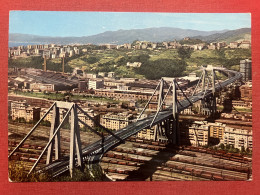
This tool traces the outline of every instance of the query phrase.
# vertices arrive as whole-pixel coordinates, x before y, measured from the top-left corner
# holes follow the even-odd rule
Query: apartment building
[[[127,126],[131,121],[132,118],[133,120],[133,115],[126,112],[117,114],[112,113],[108,113],[104,115],[100,116],[100,124],[109,129],[116,130],[122,129],[123,128]]]
[[[206,121],[195,121],[189,128],[187,133],[184,132],[187,130],[181,129],[181,134],[187,137],[183,138],[182,136],[182,140],[184,140],[190,144],[196,146],[215,145],[219,145],[222,143],[225,145],[231,145],[241,150],[243,146],[246,149],[252,149],[252,127],[247,127],[235,126],[237,127],[227,126],[226,124],[215,122],[217,123],[210,123]]]
[[[95,114],[93,110],[87,108],[83,108],[83,110],[91,117],[86,116],[85,114],[81,113],[78,114],[78,118],[86,124],[92,128],[94,128],[96,126],[94,121],[90,119],[90,117],[96,121],[96,123],[99,123],[100,121],[100,117],[99,119],[100,115],[96,113]],[[80,129],[81,128],[85,127],[84,126],[83,124],[79,122]]]
[[[248,149],[252,150],[252,145],[253,147],[252,140],[252,128],[245,128],[247,127],[242,128],[226,127],[224,133],[224,138],[220,141],[225,145],[233,145],[234,147],[235,148],[242,149],[242,147],[245,149],[249,148]]]
[[[198,146],[203,146],[208,145],[208,138],[209,126],[206,124],[202,122],[197,122],[193,124],[190,126],[188,132],[189,130],[189,136],[188,138],[191,145]]]
[[[137,137],[141,139],[151,140],[155,140],[155,126],[149,129],[144,129],[137,133]]]
[[[37,121],[40,119],[40,108],[38,107],[34,107],[30,106],[25,102],[27,101],[12,101],[11,104],[11,114],[12,120],[20,119],[23,118],[26,122]]]
[[[78,116],[79,119],[89,126],[93,128],[94,126],[95,128],[95,122],[89,118],[89,117],[82,113],[79,113]],[[98,123],[99,123],[99,115],[93,112],[95,111],[92,110],[87,108],[83,108],[84,111],[92,118]],[[59,109],[59,118],[60,122],[62,121],[67,112],[63,109]],[[50,111],[47,116],[46,116],[44,120],[47,121],[52,122],[53,113],[54,112]],[[40,116],[43,117],[45,113],[46,113],[48,109],[41,109],[41,111]],[[84,126],[81,122],[78,123],[80,128],[83,128]]]
[[[241,95],[241,100],[248,101],[252,101],[252,82],[247,82],[246,84],[239,87]]]
[[[95,89],[93,90],[99,89],[104,87],[104,81],[102,80],[89,80],[88,83],[88,88],[91,89]]]

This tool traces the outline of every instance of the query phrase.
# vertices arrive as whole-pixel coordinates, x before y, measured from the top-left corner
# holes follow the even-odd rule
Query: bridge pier
[[[55,160],[58,160],[60,157],[60,132],[57,132],[57,136],[56,134],[54,141],[52,142],[48,148],[46,163],[47,165],[51,163],[52,162],[53,154],[53,145],[55,145]],[[51,127],[50,131],[49,140],[51,139],[55,131],[55,129],[59,126],[60,122],[60,116],[59,107],[55,104],[53,108],[52,118]]]
[[[173,144],[175,144],[179,145],[180,143],[180,132],[178,127],[179,125],[178,126],[179,120],[179,116],[177,108],[177,95],[176,82],[174,78],[173,82],[172,93],[173,101],[172,99],[173,105],[172,109],[173,115],[173,124],[172,122],[173,126],[172,131],[173,136],[172,138]],[[174,135],[175,133],[175,137]]]
[[[77,108],[75,104],[74,103],[71,113],[71,123],[70,142],[70,153],[69,168],[71,178],[73,174],[73,170],[75,163],[75,157],[77,153],[77,163],[83,171],[83,165],[84,167],[82,155],[82,150],[80,136],[78,121]]]
[[[178,126],[179,116],[178,118],[177,101],[178,103],[177,96],[177,88],[175,79],[172,80],[171,87],[170,85],[167,92],[165,96],[164,93],[164,83],[165,83],[164,79],[161,79],[158,101],[157,109],[157,113],[164,109],[161,109],[165,99],[165,98],[170,90],[171,88],[172,90],[173,103],[172,107],[173,113],[171,118],[166,119],[158,124],[156,125],[155,132],[155,141],[167,141],[174,144],[180,144],[180,134]]]
[[[217,112],[216,103],[216,89],[215,85],[216,79],[216,74],[214,68],[212,68],[211,73],[211,77],[209,77],[206,71],[206,69],[203,69],[202,75],[201,79],[202,77],[202,92],[204,93],[204,97],[201,101],[200,99],[199,112],[200,113],[204,115],[209,115],[214,117]],[[211,85],[211,89],[212,95],[205,97],[205,95],[208,91],[209,89],[209,85]],[[207,79],[207,87],[206,84],[206,77]],[[211,80],[211,84],[210,82],[209,80]]]
[[[71,177],[72,177],[73,173],[73,169],[75,166],[75,157],[77,157],[77,165],[83,170],[84,167],[82,155],[82,148],[81,144],[79,128],[78,121],[77,107],[76,104],[67,102],[58,102],[54,104],[53,111],[52,120],[49,138],[50,145],[48,147],[47,158],[46,163],[47,165],[51,163],[53,159],[53,155],[54,151],[53,151],[55,148],[55,160],[59,160],[60,158],[60,131],[57,131],[55,137],[54,134],[55,130],[57,129],[60,124],[60,111],[59,113],[60,108],[63,108],[68,109],[70,106],[71,110],[67,112],[70,114],[70,127],[71,125],[70,134],[70,148],[69,165],[69,169]],[[52,139],[54,135],[55,139]]]

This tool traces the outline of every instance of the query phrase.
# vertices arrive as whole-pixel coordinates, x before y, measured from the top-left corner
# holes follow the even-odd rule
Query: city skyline
[[[9,16],[9,33],[18,33],[45,36],[62,37],[73,36],[77,37],[84,36],[88,36],[110,31],[137,29],[157,27],[172,27],[186,29],[210,31],[232,30],[242,28],[251,28],[251,15],[248,13],[167,13],[121,12],[86,12],[42,11],[10,11]]]

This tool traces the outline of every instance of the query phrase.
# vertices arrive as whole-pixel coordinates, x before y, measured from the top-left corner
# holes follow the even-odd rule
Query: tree
[[[19,123],[26,123],[26,121],[24,117],[19,117],[18,120]]]
[[[158,79],[162,77],[176,77],[183,76],[184,71],[185,71],[187,66],[186,62],[182,60],[166,59],[157,59],[159,60],[151,61],[147,61],[147,62],[142,64],[140,68],[136,69],[136,73],[143,75],[148,79]]]
[[[224,144],[222,142],[220,145],[221,150],[224,150],[225,148]]]
[[[230,149],[230,145],[228,143],[226,146],[226,150],[229,150]]]
[[[26,166],[24,162],[19,162],[10,161],[9,164],[8,168],[9,178],[11,181],[18,182],[43,182],[52,181],[52,178],[45,172],[40,173],[34,172],[32,172],[29,176],[25,168]]]
[[[241,153],[245,153],[246,151],[244,146],[242,146],[241,149]]]
[[[180,48],[179,47],[177,51],[179,56],[183,61],[185,58],[190,58],[192,53],[192,49],[191,48],[187,48],[181,47]]]
[[[82,59],[90,64],[93,64],[99,61],[99,59],[93,56],[86,58],[84,58]]]

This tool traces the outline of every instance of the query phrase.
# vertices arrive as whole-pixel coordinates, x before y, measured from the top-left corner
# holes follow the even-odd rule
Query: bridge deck
[[[86,147],[82,150],[83,156],[83,160],[89,164],[93,164],[95,162],[99,162],[105,152],[117,146],[122,142],[115,137],[109,134],[104,140],[100,140]],[[115,134],[123,140],[124,140],[142,130],[142,129],[149,128],[155,115],[151,115],[146,118],[141,119],[133,123],[122,129],[118,130]],[[51,164],[46,166],[44,170],[52,170],[53,176],[57,176],[64,172],[69,170],[69,157],[64,157],[64,158]],[[200,92],[195,95],[187,98],[190,100],[182,100],[178,105],[177,103],[177,108],[178,112],[179,112],[189,107],[191,102],[192,104],[204,98],[204,92]],[[224,70],[233,76],[232,77],[220,83],[215,85],[215,91],[220,91],[224,87],[234,82],[243,76],[238,72],[230,70]],[[172,117],[172,110],[168,109],[160,112],[159,113],[155,121],[154,120],[154,125],[155,125],[171,117]],[[210,89],[205,92],[205,97],[212,95],[212,90]],[[221,68],[220,71],[224,71]]]

